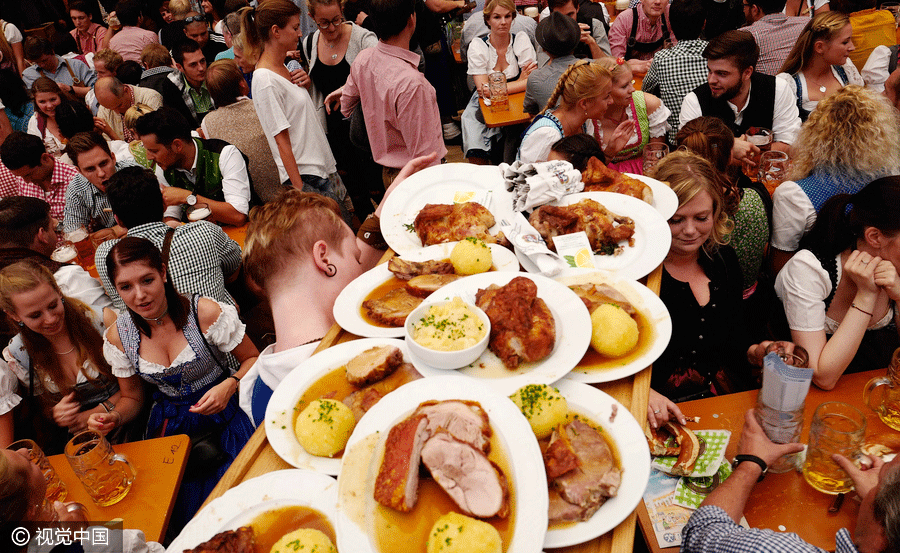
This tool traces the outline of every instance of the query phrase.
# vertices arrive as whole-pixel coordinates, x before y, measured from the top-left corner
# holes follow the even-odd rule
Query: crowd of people
[[[39,0],[0,6],[0,306],[9,322],[0,370],[0,447],[33,436],[49,454],[58,453],[73,433],[94,429],[115,442],[183,433],[212,443],[215,461],[184,479],[170,531],[175,533],[190,519],[250,437],[279,381],[313,352],[334,322],[332,307],[342,289],[377,262],[386,247],[378,223],[383,201],[409,174],[444,162],[450,144],[472,163],[568,161],[582,171],[593,156],[621,172],[644,174],[644,152],[652,145],[672,151],[646,172],[671,187],[678,199],[659,293],[673,319],[673,339],[654,366],[646,419],[653,428],[672,418],[683,421],[682,401],[758,388],[761,357],[772,340],[786,340],[807,350],[816,386],[829,391],[845,373],[884,368],[897,347],[900,286],[900,74],[895,15],[867,0],[636,0],[612,18],[606,2],[549,0],[538,18],[524,16],[519,0],[461,0]],[[769,539],[733,525],[757,476],[755,463],[742,463],[697,513],[685,531],[686,552]],[[838,534],[838,544],[861,551],[897,550],[900,521],[883,513],[896,511],[898,473],[894,463],[863,471],[842,460],[870,508],[860,515],[861,540]],[[37,517],[24,502],[39,489],[13,452],[0,456],[0,513]],[[522,127],[488,127],[479,105],[500,73],[510,94],[522,93],[531,121]],[[787,153],[791,167],[773,193],[760,183],[760,131],[769,131],[764,150]],[[774,446],[749,416],[739,450],[766,465],[794,446]],[[98,278],[52,255],[63,240],[91,241]],[[459,69],[454,76],[448,21],[463,19]],[[249,224],[243,249],[222,228]]]

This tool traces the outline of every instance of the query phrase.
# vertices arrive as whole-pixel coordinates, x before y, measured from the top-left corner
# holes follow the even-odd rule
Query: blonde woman
[[[742,273],[736,254],[726,243],[733,226],[724,209],[726,182],[711,162],[693,153],[679,151],[666,156],[651,172],[650,176],[668,182],[678,197],[680,207],[668,222],[672,237],[671,248],[664,262],[660,296],[672,317],[673,335],[664,353],[654,364],[648,413],[648,421],[654,428],[673,416],[683,423],[684,418],[675,403],[749,388],[749,373],[741,374],[750,350],[750,342],[745,326],[742,302]]]
[[[819,13],[813,17],[801,33],[796,43],[777,76],[785,80],[796,97],[801,119],[805,121],[820,101],[848,84],[864,85],[863,80],[849,56],[856,49],[851,38],[853,30],[848,16],[839,12],[828,11]]]
[[[517,158],[526,163],[540,162],[548,160],[551,146],[561,138],[585,132],[585,125],[589,119],[601,119],[613,100],[611,94],[611,76],[609,71],[599,64],[588,60],[579,60],[568,68],[561,76],[543,112],[534,119],[524,134]],[[623,141],[631,123],[626,121],[616,128],[612,141]]]
[[[488,75],[495,71],[503,72],[506,78],[508,94],[512,94],[525,91],[528,75],[537,68],[534,48],[527,34],[523,32],[513,35],[510,31],[517,12],[513,0],[489,0],[485,6],[483,13],[484,20],[490,31],[487,37],[477,37],[471,41],[468,52],[468,74],[472,75],[475,85],[475,90],[462,116],[462,130],[463,150],[470,162],[480,164],[489,164],[491,159],[492,142],[495,137],[500,135],[501,128],[488,128],[481,118],[479,100],[483,85],[488,84]]]
[[[817,212],[825,201],[839,193],[855,193],[877,178],[900,172],[900,115],[882,96],[857,85],[849,85],[823,100],[803,126],[798,136],[788,180],[776,188],[773,197],[773,226],[772,247],[776,271],[780,269],[798,248],[800,240],[810,229],[815,221]]]
[[[123,124],[125,128],[136,134],[135,126],[138,119],[144,115],[156,110],[147,105],[138,103],[130,107],[123,116]],[[146,150],[141,140],[137,139],[129,143],[129,150],[137,163],[143,167],[155,171],[156,167],[155,162],[148,159]]]
[[[665,143],[665,137],[668,126],[667,120],[671,115],[670,110],[664,106],[659,98],[651,94],[634,90],[634,75],[628,62],[622,59],[605,58],[598,61],[609,69],[612,79],[611,93],[613,101],[601,119],[593,122],[595,135],[606,155],[610,166],[622,172],[643,174],[643,151],[648,142]],[[628,122],[624,135],[624,140],[615,140],[623,134],[617,134],[617,130]]]

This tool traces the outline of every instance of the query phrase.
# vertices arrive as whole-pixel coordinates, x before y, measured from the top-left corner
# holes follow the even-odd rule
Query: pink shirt
[[[49,190],[45,191],[40,187],[13,174],[4,165],[0,164],[0,197],[17,196],[33,197],[42,199],[50,203],[50,215],[61,222],[64,214],[66,191],[73,177],[78,174],[77,169],[66,163],[56,160],[51,178]]]
[[[627,49],[627,42],[630,36],[633,20],[633,9],[628,9],[618,15],[610,28],[608,36],[613,57],[624,57]],[[643,43],[654,42],[663,37],[662,24],[662,15],[652,26],[642,6],[638,5],[636,10],[638,14],[638,23],[634,41]],[[669,3],[665,7],[664,15],[669,33],[668,37],[674,44],[676,40],[672,30],[669,15]],[[634,59],[652,59],[653,53],[634,53]]]
[[[419,56],[409,50],[379,42],[375,47],[366,49],[359,53],[351,67],[351,72],[343,89],[341,112],[349,118],[357,104],[361,102],[370,145],[376,162],[386,167],[401,168],[411,159],[438,151],[438,162],[446,154],[435,90],[417,68]]]
[[[87,54],[91,52],[95,52],[101,49],[101,44],[108,30],[96,23],[92,23],[89,28],[87,33],[83,34],[77,29],[70,30],[70,33],[77,43],[80,49],[82,54]]]
[[[140,62],[140,56],[144,47],[152,43],[159,43],[159,39],[157,33],[136,27],[124,27],[110,39],[109,47],[119,53],[126,61],[130,60]]]

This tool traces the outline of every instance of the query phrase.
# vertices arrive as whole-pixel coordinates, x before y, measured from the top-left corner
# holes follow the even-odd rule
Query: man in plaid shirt
[[[181,92],[185,106],[189,109],[194,119],[191,123],[195,128],[200,126],[204,116],[216,108],[206,85],[207,62],[200,45],[196,41],[185,38],[173,49],[173,58],[176,64],[177,71],[170,72],[167,77]]]
[[[750,25],[744,29],[753,35],[760,49],[759,59],[754,70],[764,74],[776,75],[792,50],[805,26],[810,22],[810,17],[798,16],[788,16],[783,13],[786,5],[786,0],[742,0],[745,17]]]
[[[753,410],[748,410],[746,415],[731,474],[723,484],[711,492],[691,517],[683,531],[682,553],[718,552],[725,553],[750,553],[765,552],[792,553],[825,553],[825,551],[802,540],[795,534],[745,527],[738,525],[750,494],[756,483],[764,478],[768,466],[785,454],[802,451],[802,444],[775,444],[770,441],[756,420]],[[839,530],[835,537],[836,553],[876,553],[900,551],[900,455],[888,463],[870,457],[870,468],[858,469],[853,461],[836,454],[833,458],[853,480],[856,492],[862,500],[853,537],[846,528]]]
[[[642,85],[642,90],[658,96],[671,113],[668,119],[669,127],[667,133],[668,143],[675,145],[675,136],[679,127],[679,116],[684,97],[698,86],[706,82],[708,69],[706,59],[701,55],[708,42],[700,39],[705,23],[705,12],[700,2],[687,0],[674,0],[670,7],[669,19],[672,30],[678,41],[674,47],[658,51],[654,56]]]
[[[51,217],[61,221],[64,215],[66,191],[73,177],[78,174],[75,168],[58,160],[53,156],[47,153],[44,144],[39,137],[17,131],[10,134],[0,147],[0,158],[10,173],[19,178],[17,184],[17,195],[40,198],[51,204]]]

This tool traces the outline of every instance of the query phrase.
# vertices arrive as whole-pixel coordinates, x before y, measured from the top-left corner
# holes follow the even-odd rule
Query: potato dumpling
[[[440,517],[433,526],[429,534],[425,553],[502,553],[502,542],[498,531],[489,523],[457,513],[449,513]]]
[[[337,550],[327,535],[320,530],[303,528],[296,530],[285,535],[276,542],[271,548],[270,553],[337,553]]]
[[[469,237],[457,243],[454,247],[451,253],[450,260],[456,273],[460,275],[469,275],[481,273],[488,271],[492,265],[492,254],[490,249],[485,242],[477,238]]]
[[[350,408],[338,401],[327,399],[313,400],[298,416],[295,426],[295,433],[299,442],[309,454],[316,456],[331,457],[344,449],[356,423],[355,419]]]
[[[598,353],[613,358],[620,357],[631,351],[637,344],[639,337],[638,323],[626,312],[614,304],[602,304],[591,315],[592,330],[591,345]]]
[[[530,384],[519,389],[511,397],[512,401],[516,404],[528,420],[537,439],[547,438],[558,425],[566,423],[568,415],[568,407],[566,399],[553,387],[542,384]]]

